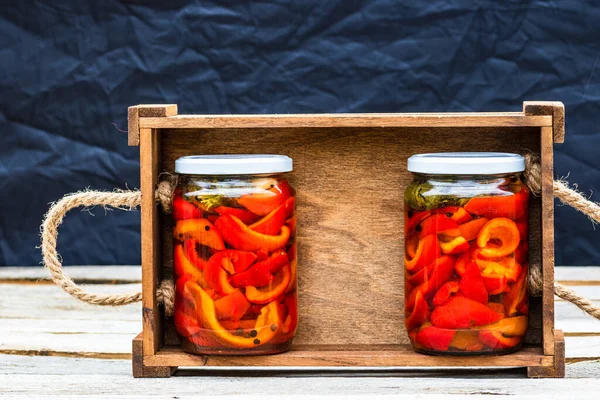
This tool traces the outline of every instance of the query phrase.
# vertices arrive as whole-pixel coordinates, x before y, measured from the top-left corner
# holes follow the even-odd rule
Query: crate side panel
[[[403,190],[412,178],[406,167],[407,157],[417,153],[443,151],[497,151],[520,152],[527,149],[539,154],[539,128],[411,128],[279,128],[275,129],[161,129],[161,171],[173,172],[175,159],[183,155],[233,153],[263,153],[286,154],[294,159],[294,171],[290,179],[298,190],[298,236],[299,254],[300,322],[295,344],[406,344],[408,339],[403,326]],[[539,219],[531,224],[532,262],[541,260],[540,223]],[[163,239],[163,265],[170,270],[172,263],[172,242]],[[169,215],[161,217],[162,236],[169,239],[172,226]],[[539,198],[532,201],[532,216],[539,216]],[[540,315],[532,315],[532,321],[539,319]]]

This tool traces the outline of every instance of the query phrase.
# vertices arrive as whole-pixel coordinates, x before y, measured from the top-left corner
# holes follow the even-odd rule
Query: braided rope
[[[595,223],[600,223],[600,205],[586,198],[579,192],[575,189],[570,188],[565,180],[555,180],[553,183],[553,195],[563,203],[572,207],[586,215]],[[563,299],[572,303],[591,316],[600,320],[600,307],[595,306],[591,301],[579,295],[574,291],[555,281],[554,284],[554,294]],[[529,153],[524,156],[526,161],[525,178],[528,187],[535,196],[539,196],[541,189],[541,167],[538,156]],[[530,265],[529,274],[529,291],[532,296],[541,296],[543,285],[542,273],[540,265]]]
[[[53,281],[66,292],[79,300],[93,305],[110,306],[121,306],[141,301],[142,297],[141,292],[121,294],[94,294],[88,292],[74,282],[62,268],[62,263],[56,250],[58,233],[58,228],[61,224],[66,213],[71,209],[81,207],[87,208],[99,205],[106,207],[111,207],[124,210],[131,210],[137,208],[141,202],[141,191],[119,191],[113,192],[83,191],[64,196],[61,200],[53,204],[45,216],[41,229],[42,242],[41,247],[44,265],[50,272]],[[172,315],[173,311],[174,291],[173,283],[169,280],[164,280],[157,291],[158,301],[164,304],[166,315]],[[171,194],[174,187],[167,181],[162,181],[156,192],[156,197],[161,203],[165,210],[170,212]]]

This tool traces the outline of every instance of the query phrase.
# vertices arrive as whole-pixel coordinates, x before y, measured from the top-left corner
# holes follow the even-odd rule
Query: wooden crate
[[[416,114],[226,115],[177,115],[177,105],[142,105],[129,108],[129,144],[140,147],[142,205],[143,332],[133,341],[133,370],[136,377],[170,376],[177,367],[353,367],[525,367],[529,377],[564,377],[564,340],[561,332],[554,330],[553,282],[554,278],[553,195],[553,144],[564,140],[564,106],[556,102],[525,102],[522,112],[500,113]],[[403,325],[403,190],[412,178],[405,165],[411,154],[444,151],[487,151],[522,152],[526,149],[541,156],[543,193],[531,201],[530,220],[530,262],[543,268],[543,297],[531,299],[531,317],[525,348],[511,355],[454,357],[421,355],[412,351]],[[175,159],[186,154],[261,153],[286,154],[293,158],[295,168],[290,178],[298,190],[299,326],[292,350],[284,354],[265,356],[200,356],[184,353],[179,347],[171,319],[166,319],[155,295],[159,282],[172,276],[171,217],[163,214],[154,201],[154,192],[161,172],[173,172]]]

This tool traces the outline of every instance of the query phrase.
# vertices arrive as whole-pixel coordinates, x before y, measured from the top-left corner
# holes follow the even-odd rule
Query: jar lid
[[[456,152],[454,153],[437,153],[419,154],[411,156],[408,160],[408,171],[418,173],[433,174],[456,175],[471,175],[494,174],[513,173],[525,171],[525,161],[524,157],[518,154],[508,153],[486,152]]]
[[[201,155],[180,157],[175,162],[175,172],[182,174],[213,175],[243,175],[256,174],[279,173],[292,171],[292,159],[284,155],[248,154],[232,154],[228,155]]]

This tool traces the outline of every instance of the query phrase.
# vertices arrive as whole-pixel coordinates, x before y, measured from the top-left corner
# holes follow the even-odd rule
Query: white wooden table
[[[528,398],[600,398],[600,322],[589,317],[571,304],[556,300],[556,327],[565,331],[567,365],[565,379],[530,380],[513,371],[434,371],[422,372],[395,370],[380,372],[365,371],[340,374],[333,371],[281,373],[250,372],[242,376],[229,376],[216,373],[212,376],[195,376],[189,371],[177,371],[180,376],[167,379],[132,379],[130,355],[132,338],[141,331],[141,313],[139,304],[117,308],[95,307],[77,301],[49,282],[47,272],[39,268],[0,268],[0,398],[37,397],[47,399],[70,396],[77,399],[132,398],[191,398],[199,395],[208,396],[248,395],[261,398],[285,395],[303,397],[308,395],[363,398],[367,395],[412,399],[426,395],[445,399],[470,397],[483,398],[499,395],[518,395]],[[141,272],[139,267],[71,267],[66,270],[76,280],[87,283],[90,291],[110,293],[139,291]],[[556,272],[557,279],[600,304],[600,267],[559,267]]]

